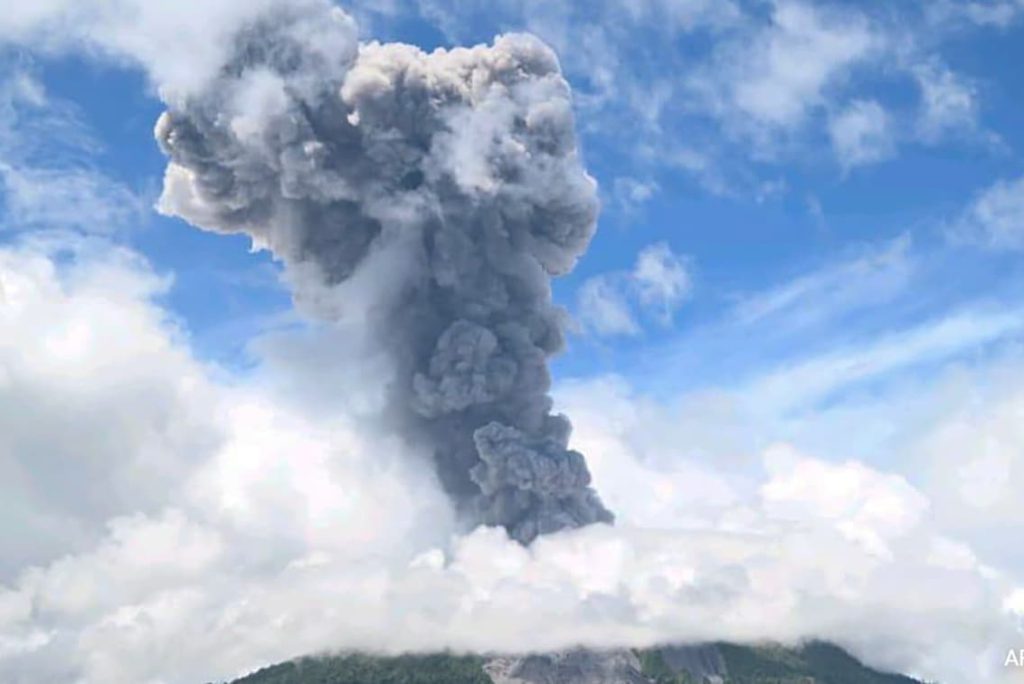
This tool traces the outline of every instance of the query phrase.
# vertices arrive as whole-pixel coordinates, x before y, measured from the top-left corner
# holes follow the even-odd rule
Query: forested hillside
[[[231,684],[492,684],[492,679],[483,669],[489,658],[477,656],[459,656],[444,654],[383,657],[353,654],[319,658],[306,658],[269,667],[237,680]],[[879,672],[867,667],[840,648],[827,643],[813,642],[796,649],[770,645],[753,647],[721,643],[715,645],[724,663],[725,674],[721,684],[921,684],[912,678]],[[704,684],[691,674],[672,666],[668,648],[635,651],[640,675],[653,684]]]

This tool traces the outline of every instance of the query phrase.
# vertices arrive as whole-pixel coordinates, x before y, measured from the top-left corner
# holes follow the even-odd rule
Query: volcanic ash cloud
[[[440,481],[468,523],[502,526],[520,543],[557,530],[613,520],[593,489],[583,456],[567,448],[571,425],[564,416],[552,414],[548,359],[564,346],[563,312],[552,304],[550,278],[570,271],[593,235],[598,209],[595,184],[582,167],[577,151],[569,88],[550,49],[526,34],[500,36],[492,45],[427,53],[405,44],[358,44],[354,23],[341,11],[316,2],[270,11],[235,34],[228,61],[200,89],[168,99],[155,130],[160,145],[170,159],[160,208],[209,231],[246,234],[284,261],[297,303],[321,318],[358,317],[397,370],[387,390],[389,413],[406,438],[431,447]]]

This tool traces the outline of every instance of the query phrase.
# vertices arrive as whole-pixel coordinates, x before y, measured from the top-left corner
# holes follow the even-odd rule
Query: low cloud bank
[[[5,681],[184,682],[231,676],[268,662],[319,650],[544,650],[576,644],[619,646],[690,640],[833,639],[874,663],[952,682],[999,681],[1005,649],[1014,643],[1015,619],[1002,604],[1014,585],[936,524],[928,495],[902,477],[855,462],[833,463],[782,445],[735,460],[680,457],[668,441],[655,450],[643,437],[679,428],[669,409],[632,395],[622,381],[596,380],[563,388],[560,400],[580,418],[574,444],[592,453],[596,484],[621,511],[621,523],[559,532],[524,548],[495,527],[460,535],[449,503],[424,460],[399,439],[366,429],[366,421],[341,413],[311,418],[296,395],[278,396],[264,380],[276,371],[268,364],[251,380],[228,381],[190,357],[181,332],[152,300],[164,283],[137,256],[89,241],[77,243],[69,261],[67,240],[27,240],[0,250],[3,290],[0,402],[22,410],[18,432],[3,431],[6,479],[9,493],[35,497],[7,513],[5,548],[23,548],[23,561],[6,568],[0,596],[0,673]],[[91,405],[115,419],[119,440],[85,426],[67,443],[81,407]],[[66,534],[41,544],[39,531],[56,519]],[[111,349],[113,331],[131,353]],[[41,460],[42,454],[60,454],[59,465]],[[84,495],[105,492],[101,506]]]

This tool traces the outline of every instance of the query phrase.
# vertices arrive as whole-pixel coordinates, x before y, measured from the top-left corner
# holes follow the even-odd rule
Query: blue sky
[[[295,310],[279,264],[241,237],[208,233],[155,211],[167,162],[152,136],[164,102],[212,67],[238,26],[281,1],[320,10],[327,0],[15,2],[0,15],[0,476],[0,548],[0,680],[78,679],[90,683],[205,681],[320,648],[490,648],[482,634],[527,648],[549,648],[583,633],[593,642],[830,637],[875,664],[952,682],[1003,681],[1001,647],[1019,642],[1024,616],[1024,552],[1006,540],[1024,525],[1024,172],[1024,3],[1019,0],[909,0],[899,4],[817,0],[396,0],[346,3],[363,40],[406,41],[426,49],[489,42],[500,32],[532,31],[555,49],[573,92],[581,155],[599,185],[602,208],[596,238],[573,272],[554,281],[554,297],[572,317],[568,347],[553,363],[556,405],[574,419],[574,446],[587,455],[595,484],[621,524],[547,540],[529,554],[491,530],[457,530],[434,482],[392,437],[363,424],[379,400],[380,370],[373,358],[350,358],[346,330],[304,320]],[[341,593],[368,597],[342,616],[323,598]],[[209,630],[211,647],[204,651],[183,636]],[[166,560],[167,572],[152,580],[150,557]],[[511,617],[495,608],[522,603],[530,607]],[[596,577],[591,557],[608,560]]]
[[[656,365],[652,358],[684,355],[715,329],[719,350],[670,373],[677,383],[703,383],[702,374],[716,373],[714,358],[748,357],[751,365],[809,352],[829,343],[906,327],[967,302],[1013,298],[1021,271],[1013,254],[950,241],[950,227],[977,196],[994,183],[1020,177],[1021,83],[1014,70],[1022,51],[1015,17],[993,26],[949,10],[948,16],[909,3],[898,12],[854,3],[801,7],[757,5],[731,11],[696,8],[671,31],[655,4],[638,3],[622,27],[598,21],[626,11],[615,3],[558,10],[507,2],[497,11],[425,5],[369,13],[363,30],[380,39],[409,41],[427,48],[483,41],[504,30],[533,30],[563,50],[562,61],[575,89],[586,164],[600,183],[604,207],[597,238],[575,272],[556,283],[557,300],[580,315],[579,290],[588,279],[630,270],[643,247],[663,241],[685,265],[689,286],[672,304],[671,325],[635,310],[638,325],[627,334],[579,334],[555,368],[560,375],[576,376]],[[201,233],[144,210],[133,228],[120,233],[159,268],[176,274],[168,304],[184,319],[202,355],[230,364],[244,363],[244,342],[288,308],[287,293],[275,286],[272,261],[264,254],[248,255],[242,242]],[[51,97],[69,107],[98,150],[86,163],[148,204],[156,197],[164,162],[149,133],[161,106],[142,74],[117,62],[35,54],[18,47],[5,58],[39,79]],[[746,331],[721,330],[740,302],[806,276],[885,249],[899,239],[909,242],[902,256],[916,265],[901,283],[858,306],[853,319],[835,311],[796,338],[746,352]],[[845,148],[829,136],[842,116],[866,101],[883,114],[884,131],[857,137]],[[780,64],[757,76],[769,95],[744,101],[725,81],[749,60],[770,61],[773,53]],[[790,59],[817,64],[808,75],[793,77],[784,73]],[[938,104],[928,104],[928,88],[945,88]],[[788,28],[780,16],[791,7],[800,8]],[[595,55],[576,56],[571,46],[584,43]]]

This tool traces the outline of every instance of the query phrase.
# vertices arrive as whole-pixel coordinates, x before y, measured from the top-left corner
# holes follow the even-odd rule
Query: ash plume
[[[552,414],[548,358],[564,347],[563,313],[552,303],[550,279],[571,269],[593,235],[598,209],[595,183],[582,166],[577,152],[569,89],[553,52],[531,35],[504,35],[491,45],[426,52],[406,44],[358,44],[353,22],[341,11],[314,1],[274,9],[236,34],[229,59],[202,89],[171,100],[156,127],[157,141],[170,159],[160,209],[208,230],[249,235],[255,244],[269,248],[286,266],[297,300],[324,318],[343,315],[346,309],[363,311],[375,343],[387,351],[398,371],[389,392],[390,408],[406,437],[430,445],[442,485],[469,523],[502,526],[522,544],[555,530],[613,520],[593,489],[584,457],[567,447],[571,426],[564,416]],[[355,279],[364,285],[348,291],[343,285]]]

